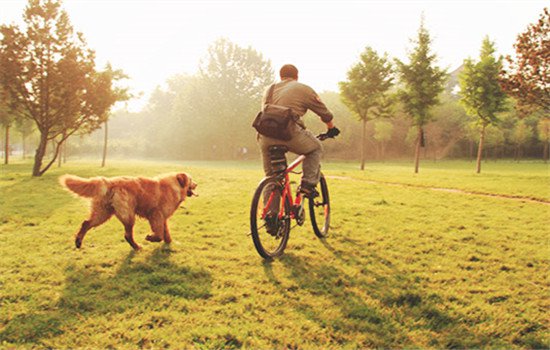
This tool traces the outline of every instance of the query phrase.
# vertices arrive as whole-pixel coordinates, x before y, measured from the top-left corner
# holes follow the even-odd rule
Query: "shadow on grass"
[[[328,329],[333,342],[339,346],[392,348],[407,346],[420,346],[409,335],[420,332],[428,336],[430,346],[445,348],[471,348],[490,343],[489,339],[480,339],[475,337],[463,322],[463,316],[453,314],[445,309],[442,298],[434,293],[422,290],[420,282],[396,269],[389,261],[377,256],[370,255],[368,259],[336,250],[327,242],[322,239],[323,245],[341,262],[337,264],[326,264],[322,262],[306,261],[290,253],[283,256],[280,260],[288,272],[288,277],[297,284],[294,291],[284,287],[274,274],[270,262],[264,263],[264,271],[269,280],[278,287],[281,293],[295,302],[294,308],[324,329]],[[290,297],[290,293],[299,293],[305,292],[313,299],[319,299],[321,303],[309,300],[305,297],[298,299]],[[326,308],[336,309],[342,317],[327,317]],[[348,272],[350,265],[358,273],[347,273],[337,266],[344,264]],[[330,306],[323,304],[323,300],[328,300]]]
[[[32,177],[30,175],[8,174],[12,176],[4,176],[0,181],[6,181],[0,188],[2,195],[0,198],[0,208],[4,209],[0,212],[0,220],[7,222],[12,220],[16,217],[20,217],[24,222],[41,222],[47,219],[58,209],[66,206],[76,201],[76,199],[62,188],[58,182],[58,175],[50,174],[46,174],[41,177]]]
[[[420,329],[430,333],[430,345],[440,348],[484,348],[488,347],[507,348],[514,346],[535,349],[545,349],[549,346],[541,335],[543,326],[537,322],[527,322],[526,326],[511,340],[504,340],[490,332],[485,333],[479,328],[480,320],[475,315],[473,320],[467,315],[461,314],[454,310],[452,306],[448,306],[449,302],[433,291],[422,287],[422,282],[421,278],[406,274],[398,269],[388,260],[373,252],[363,253],[361,257],[355,254],[335,249],[327,240],[320,240],[325,248],[342,263],[360,269],[362,278],[358,278],[359,287],[381,303],[383,307],[390,309],[396,321],[410,331]],[[342,243],[354,246],[350,252],[365,252],[369,248],[350,238],[343,238]],[[386,271],[383,275],[372,271]],[[370,277],[369,282],[364,279]]]
[[[165,246],[157,248],[144,262],[133,262],[135,254],[132,250],[112,277],[103,272],[85,268],[78,268],[73,264],[66,269],[66,285],[61,297],[46,310],[17,316],[11,320],[0,334],[0,344],[4,341],[14,344],[34,344],[41,345],[42,340],[61,334],[67,329],[71,329],[74,324],[91,317],[104,316],[136,310],[138,314],[143,310],[152,310],[164,298],[205,299],[210,298],[212,279],[210,273],[202,269],[176,265],[169,261],[171,249]]]

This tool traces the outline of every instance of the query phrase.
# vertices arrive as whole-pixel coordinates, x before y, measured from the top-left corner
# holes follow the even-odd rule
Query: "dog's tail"
[[[67,189],[81,197],[92,198],[105,193],[107,189],[104,182],[99,178],[87,179],[72,175],[66,174],[67,175],[62,175],[59,179],[60,184]]]

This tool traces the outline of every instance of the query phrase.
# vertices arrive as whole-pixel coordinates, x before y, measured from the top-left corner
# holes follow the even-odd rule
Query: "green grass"
[[[103,170],[94,164],[76,162],[50,171],[40,178],[30,178],[30,164],[2,165],[0,181],[0,347],[99,348],[381,348],[548,348],[550,343],[548,327],[549,293],[549,232],[550,206],[544,203],[440,191],[419,187],[388,185],[384,181],[428,187],[444,187],[548,200],[548,167],[542,164],[488,163],[479,175],[474,174],[472,162],[425,163],[417,176],[408,163],[368,164],[365,172],[357,171],[357,164],[331,163],[324,165],[324,171],[329,177],[333,212],[331,236],[324,241],[316,239],[308,223],[293,230],[284,257],[265,263],[257,254],[248,233],[248,213],[251,196],[262,175],[259,163],[209,162],[153,163],[119,162]],[[146,242],[149,226],[143,219],[136,224],[136,239],[144,248],[136,254],[124,240],[122,225],[115,219],[88,233],[80,250],[74,248],[73,236],[88,213],[87,203],[68,194],[57,183],[57,177],[65,172],[84,176],[144,175],[149,176],[176,170],[188,171],[199,184],[200,197],[191,199],[169,220],[174,241],[170,246]]]

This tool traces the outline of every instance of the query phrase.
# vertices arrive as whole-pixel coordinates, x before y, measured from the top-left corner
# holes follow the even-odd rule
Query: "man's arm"
[[[332,128],[328,125],[330,124],[333,128],[332,121],[334,117],[332,113],[326,106],[322,101],[317,93],[312,89],[311,89],[308,103],[307,107],[319,116],[324,123],[326,123],[328,128]]]

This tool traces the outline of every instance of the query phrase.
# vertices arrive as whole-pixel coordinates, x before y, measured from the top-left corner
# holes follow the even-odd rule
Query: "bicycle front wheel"
[[[291,205],[287,198],[282,199],[283,185],[278,178],[270,177],[262,180],[255,192],[252,202],[250,214],[250,221],[251,233],[256,250],[265,259],[270,259],[281,255],[286,247],[289,237],[291,218]],[[283,203],[282,217],[280,214],[282,200]]]
[[[309,209],[311,222],[315,235],[320,238],[324,238],[328,236],[330,221],[330,204],[328,186],[326,180],[322,174],[317,188],[319,196],[309,199]]]

